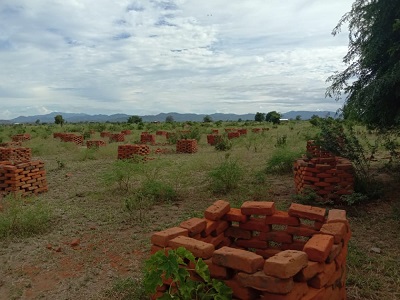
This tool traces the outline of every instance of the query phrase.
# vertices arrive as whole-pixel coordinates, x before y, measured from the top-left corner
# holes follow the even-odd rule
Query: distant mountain
[[[0,124],[29,123],[34,123],[38,120],[42,123],[54,123],[54,117],[59,114],[63,116],[64,120],[69,123],[90,122],[126,122],[131,115],[123,114],[104,115],[104,114],[91,115],[83,113],[73,113],[54,112],[44,115],[22,116],[9,120],[0,120]],[[153,122],[155,121],[164,122],[168,116],[172,117],[174,121],[182,122],[183,121],[192,121],[201,122],[207,114],[194,114],[170,112],[171,113],[162,113],[155,115],[147,115],[141,116],[144,122]],[[303,121],[309,119],[314,115],[321,117],[325,117],[330,116],[335,117],[335,112],[325,111],[291,111],[286,113],[282,114],[282,118],[290,119],[294,119],[299,115]],[[254,120],[255,114],[231,114],[215,113],[213,114],[208,114],[212,119],[214,121],[236,121],[240,119],[244,121],[249,120]]]

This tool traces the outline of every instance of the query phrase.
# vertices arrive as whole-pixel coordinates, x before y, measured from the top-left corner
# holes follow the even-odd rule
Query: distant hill
[[[25,123],[34,123],[38,120],[42,123],[54,123],[54,117],[59,114],[63,116],[64,120],[69,123],[90,122],[126,122],[131,115],[125,114],[119,114],[105,115],[103,114],[91,115],[83,113],[75,113],[54,112],[44,115],[22,116],[9,120],[0,120],[0,123],[4,124]],[[183,121],[192,121],[201,122],[207,114],[194,114],[170,112],[171,113],[162,113],[155,115],[148,115],[140,116],[144,122],[153,122],[155,121],[164,122],[167,116],[171,116],[176,121],[182,122]],[[286,113],[282,114],[282,118],[290,119],[294,119],[299,115],[303,121],[309,119],[314,115],[321,117],[325,117],[330,116],[335,117],[335,112],[325,111],[291,111]],[[254,120],[255,114],[231,114],[215,113],[213,114],[208,114],[212,119],[214,121],[236,121],[240,119],[244,121],[249,120]]]

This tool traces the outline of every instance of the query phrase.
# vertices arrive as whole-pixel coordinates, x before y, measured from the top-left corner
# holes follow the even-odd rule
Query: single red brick
[[[264,264],[264,274],[284,279],[292,277],[305,267],[307,266],[308,260],[307,254],[301,251],[291,250],[285,250],[267,259]]]
[[[342,266],[345,265],[348,252],[348,246],[346,245],[344,245],[341,250],[337,257],[336,256],[335,261],[338,266]]]
[[[230,237],[244,239],[251,239],[252,235],[252,232],[248,230],[243,229],[239,227],[232,226],[225,230],[224,234],[226,237]]]
[[[245,287],[250,287],[262,291],[279,294],[287,294],[293,289],[294,283],[292,278],[288,279],[282,279],[271,276],[266,275],[263,271],[259,271],[252,274],[248,274],[241,272],[238,273],[235,278]]]
[[[290,216],[302,218],[319,221],[323,222],[325,218],[326,209],[307,205],[304,205],[296,203],[292,203],[288,211],[288,213]]]
[[[210,234],[214,236],[215,236],[219,235],[224,232],[228,227],[229,229],[230,223],[228,221],[220,220],[218,221],[217,222],[217,228]]]
[[[239,239],[235,241],[235,244],[240,247],[247,248],[266,249],[269,247],[268,243],[267,241],[263,241],[257,238],[258,237],[254,237],[252,238],[247,240],[243,239]]]
[[[215,221],[221,219],[230,209],[230,203],[226,201],[222,200],[217,200],[217,201],[205,210],[204,215],[206,219],[213,220]]]
[[[239,283],[237,279],[232,279],[228,280],[224,280],[225,284],[232,289],[233,295],[231,295],[235,298],[243,300],[250,300],[257,299],[259,296],[260,292],[256,290],[251,288],[243,287],[240,282]]]
[[[173,239],[172,239],[168,242],[168,246],[172,248],[172,249],[176,249],[179,247],[183,247],[187,249],[188,251],[192,252],[195,257],[197,257],[206,259],[211,258],[215,249],[214,245],[185,236],[178,236]]]
[[[241,222],[239,223],[239,227],[243,229],[254,231],[267,232],[271,230],[271,226],[265,224],[265,218],[258,218],[250,217],[247,221],[243,223]]]
[[[344,238],[347,232],[347,229],[346,224],[342,223],[327,223],[322,226],[320,230],[320,233],[331,235],[334,237],[334,243],[337,244],[341,242]]]
[[[224,267],[217,265],[212,262],[212,259],[207,259],[203,261],[207,264],[210,274],[210,275],[212,278],[221,279],[227,279],[230,277],[230,273],[228,269]]]
[[[155,245],[163,247],[167,247],[170,240],[178,236],[188,236],[188,230],[180,227],[174,227],[158,232],[154,233],[151,238],[151,243]]]
[[[282,211],[274,211],[276,212],[272,215],[268,216],[265,217],[265,223],[268,224],[276,224],[285,225],[296,226],[300,225],[300,222],[298,218],[289,216],[288,212]]]
[[[297,240],[293,240],[293,242],[291,243],[282,243],[281,248],[283,250],[294,250],[303,251],[304,246],[306,243],[306,241]]]
[[[259,298],[262,300],[297,300],[302,299],[303,296],[307,293],[309,288],[306,282],[295,282],[292,291],[291,291],[287,294],[277,294],[266,292],[264,292],[262,296]]]
[[[241,210],[237,208],[231,208],[222,218],[223,220],[237,222],[246,222],[248,218],[249,217],[241,213]]]
[[[265,241],[273,241],[279,243],[292,243],[293,241],[293,236],[284,231],[272,231],[270,232],[260,232],[258,239]]]
[[[221,233],[221,234],[215,237],[213,236],[208,236],[204,238],[203,238],[198,239],[204,242],[212,244],[216,247],[223,241],[225,237],[223,233]]]
[[[335,223],[339,222],[343,223],[348,224],[348,222],[346,216],[346,211],[344,210],[336,209],[332,209],[328,211],[327,223]]]
[[[189,236],[191,236],[195,235],[199,233],[205,229],[207,223],[205,219],[196,218],[192,218],[190,219],[185,221],[180,224],[180,227],[187,229],[189,232]]]
[[[336,267],[335,263],[328,263],[330,264],[325,264],[323,272],[319,273],[311,279],[308,282],[309,285],[315,288],[319,289],[327,285],[328,282],[335,273],[336,269]]]
[[[216,221],[209,220],[207,219],[203,219],[206,220],[206,227],[202,233],[201,233],[203,237],[210,235],[212,231],[216,230],[218,226],[218,222]]]
[[[335,260],[335,258],[339,255],[342,250],[342,243],[338,244],[334,244],[332,247],[332,250],[331,250],[327,259],[326,262],[329,263]]]
[[[316,262],[312,261],[308,261],[307,266],[301,270],[298,274],[296,274],[294,278],[296,281],[300,281],[303,282],[307,281],[313,277],[318,273],[322,272],[324,268],[325,264],[323,263]]]
[[[261,256],[251,252],[239,249],[235,249],[230,247],[222,247],[222,248],[215,250],[213,254],[212,260],[215,264],[226,267],[245,272],[249,273],[253,273],[262,268],[264,263],[264,258]]]
[[[242,214],[247,215],[272,215],[275,211],[275,206],[274,202],[270,202],[262,201],[264,202],[254,201],[247,201],[242,204],[241,209]]]
[[[320,262],[324,262],[327,258],[332,248],[334,240],[333,236],[321,234],[317,234],[312,237],[309,240],[306,244],[303,249],[303,251],[307,253],[309,260]]]
[[[299,300],[328,300],[328,298],[325,298],[325,288],[317,289],[310,287],[309,286],[308,292]],[[344,300],[345,298],[341,299]]]
[[[314,235],[318,233],[318,231],[313,228],[309,226],[305,225],[302,224],[302,225],[296,227],[292,226],[288,226],[286,230],[286,232],[292,235],[309,237]]]

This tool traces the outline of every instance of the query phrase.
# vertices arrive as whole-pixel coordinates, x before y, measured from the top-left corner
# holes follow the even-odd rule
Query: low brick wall
[[[19,147],[12,148],[0,147],[0,161],[10,161],[14,163],[17,162],[27,161],[31,160],[32,155],[32,151],[31,148]]]
[[[31,161],[16,163],[9,161],[0,161],[0,194],[6,194],[10,193],[17,194],[24,196],[32,194],[36,194],[48,191],[46,176],[46,172],[44,168],[44,162],[40,161]]]
[[[86,141],[86,144],[87,148],[98,148],[102,146],[106,146],[108,144],[105,141],[101,140],[90,140]]]
[[[216,144],[220,141],[222,140],[222,136],[218,134],[208,134],[207,137],[207,143],[211,145],[215,145]]]
[[[111,133],[111,132],[106,131],[102,131],[101,133],[100,131],[100,137],[110,137]]]
[[[150,154],[150,150],[149,146],[144,144],[140,145],[137,145],[128,144],[124,145],[119,145],[118,148],[118,159],[130,159],[134,157],[136,155],[142,155],[140,156],[148,155]]]
[[[179,153],[196,153],[198,149],[197,144],[197,140],[193,139],[181,139],[183,140],[178,140],[176,146],[176,152]]]
[[[232,131],[227,133],[228,139],[238,138],[240,137],[240,133],[237,131]]]
[[[72,142],[77,145],[81,145],[82,146],[84,141],[84,137],[80,135],[77,135],[73,133],[53,133],[53,137],[56,138],[60,138],[61,141],[66,142]]]
[[[114,134],[110,134],[109,139],[110,144],[112,142],[124,142],[125,140],[125,135],[122,133],[112,133]]]
[[[153,144],[157,143],[156,142],[156,137],[155,135],[144,132],[142,132],[140,138],[140,142],[144,144],[148,143]]]
[[[15,142],[21,142],[26,141],[31,139],[31,135],[27,133],[23,133],[25,134],[19,134],[12,136],[12,141]]]
[[[241,135],[246,135],[248,131],[246,130],[248,129],[243,128],[242,129],[238,129],[238,131],[240,134]]]
[[[233,291],[234,299],[306,300],[319,299],[339,300],[346,299],[346,261],[348,244],[351,234],[345,210],[332,209],[328,212],[323,208],[309,206],[293,203],[287,212],[276,210],[273,202],[263,202],[247,201],[239,208],[231,208],[229,202],[218,200],[205,211],[204,218],[193,218],[183,222],[178,226],[154,233],[151,238],[151,253],[161,250],[175,249],[181,246],[192,252],[196,258],[201,258],[207,263],[212,278],[223,280]],[[159,291],[169,289],[169,282],[165,280]],[[161,297],[161,293],[157,293],[153,298]]]

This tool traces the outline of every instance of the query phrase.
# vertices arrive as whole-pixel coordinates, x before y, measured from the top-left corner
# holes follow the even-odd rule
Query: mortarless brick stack
[[[219,134],[219,130],[217,129],[212,129],[212,134]]]
[[[183,140],[178,140],[176,146],[176,152],[179,153],[196,153],[198,149],[197,146],[197,140],[195,139],[181,139]]]
[[[130,159],[134,157],[136,155],[142,155],[140,156],[148,155],[150,154],[150,150],[149,146],[144,144],[138,145],[127,144],[125,145],[119,145],[118,148],[118,159]]]
[[[193,218],[183,222],[178,226],[154,233],[151,238],[151,253],[161,250],[183,247],[192,252],[195,257],[204,259],[209,268],[211,277],[222,280],[233,289],[233,298],[244,300],[258,299],[273,300],[346,300],[346,260],[349,241],[351,234],[345,210],[332,209],[327,214],[325,209],[293,203],[287,212],[276,210],[273,202],[264,202],[246,201],[239,209],[230,207],[229,202],[218,200],[205,211],[204,218]],[[169,288],[168,278],[158,290],[163,291]],[[161,291],[152,297],[157,298],[161,296]]]
[[[2,161],[0,164],[0,194],[9,194],[7,193],[20,194],[24,196],[34,193],[36,194],[48,191],[48,188],[46,178],[46,172],[44,169],[44,162],[40,161],[13,162],[9,161]]]
[[[156,136],[154,134],[150,134],[146,132],[142,132],[140,138],[140,142],[144,144],[149,143],[153,145],[155,144],[156,140]]]
[[[19,134],[12,136],[12,141],[15,142],[23,142],[31,139],[31,138],[30,134],[26,133],[22,134]]]
[[[315,141],[313,140],[309,140],[308,142],[307,140],[306,150],[309,157],[318,158],[330,158],[334,157],[334,155],[328,151],[327,151],[320,146],[315,144]]]
[[[260,128],[252,128],[252,132],[254,133],[258,133],[262,132],[262,129]]]
[[[131,135],[132,131],[131,133],[131,130],[122,130],[121,133],[125,135]]]
[[[228,133],[228,139],[238,138],[240,137],[240,133],[237,131],[231,131],[229,132]]]
[[[106,131],[102,131],[101,133],[100,131],[100,136],[103,137],[110,137],[111,133],[111,132]]]
[[[71,133],[65,133],[60,135],[60,139],[65,142],[71,142],[77,145],[83,145],[84,140],[83,136],[79,136],[75,134]]]
[[[220,141],[222,140],[222,136],[217,134],[208,134],[207,137],[207,143],[211,145],[215,145],[216,144]]]
[[[0,147],[0,161],[10,161],[14,163],[15,162],[30,161],[32,156],[32,152],[31,148],[20,147],[10,148]]]
[[[3,142],[5,143],[0,143],[0,147],[11,148],[16,147],[20,147],[22,146],[22,142]]]
[[[124,142],[125,140],[125,135],[122,133],[113,133],[115,134],[110,134],[109,140],[110,144],[112,142]]]
[[[241,135],[246,135],[247,133],[247,129],[245,128],[241,128],[243,129],[238,129],[238,131],[240,134]]]
[[[108,144],[105,141],[101,140],[90,140],[86,141],[86,144],[87,148],[98,148],[102,146],[106,146]]]
[[[157,132],[156,130],[156,135],[163,136],[167,136],[167,131],[158,130]]]

